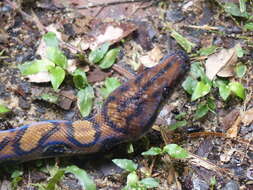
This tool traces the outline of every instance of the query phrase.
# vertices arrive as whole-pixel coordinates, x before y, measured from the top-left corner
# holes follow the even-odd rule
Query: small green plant
[[[127,175],[127,181],[126,186],[121,190],[146,190],[146,189],[158,187],[159,183],[154,178],[150,177],[145,178],[140,180],[138,176],[136,171],[138,167],[138,165],[131,160],[125,159],[113,159],[112,161],[119,167],[130,173]]]
[[[20,69],[22,75],[29,75],[36,74],[40,72],[48,72],[50,76],[50,80],[54,90],[58,89],[62,83],[65,77],[66,73],[66,69],[68,65],[66,56],[64,54],[60,49],[59,47],[59,43],[55,33],[51,32],[49,32],[43,36],[43,39],[46,45],[46,57],[39,60],[35,60],[27,62],[21,65],[19,65],[19,69]]]
[[[192,47],[193,48],[197,45],[191,42],[183,36],[174,30],[172,30],[171,35],[181,46],[187,53],[189,53],[192,51]]]
[[[92,181],[88,175],[85,170],[81,169],[74,165],[63,168],[59,168],[56,166],[49,166],[45,168],[42,168],[42,171],[46,173],[49,173],[50,176],[47,183],[42,183],[44,184],[39,183],[33,184],[31,185],[38,187],[39,190],[55,190],[60,189],[58,185],[59,182],[61,181],[65,174],[71,173],[72,174],[77,178],[80,184],[84,189],[89,190],[96,190],[96,186],[94,182]]]
[[[117,57],[120,51],[120,49],[118,48],[114,48],[109,50],[110,44],[107,42],[98,47],[89,54],[89,60],[91,63],[98,64],[98,66],[102,69],[107,69],[111,67],[114,64]]]
[[[11,111],[7,106],[0,104],[0,116],[5,114]]]
[[[245,90],[245,89],[241,83],[237,82],[230,82],[227,80],[218,78],[215,80],[211,81],[205,74],[204,69],[200,62],[195,62],[191,64],[190,73],[190,74],[185,80],[182,84],[182,86],[187,93],[191,95],[191,101],[195,101],[207,95],[211,92],[212,88],[218,88],[219,90],[219,94],[223,100],[227,100],[230,95],[233,94],[243,100],[244,100],[246,95]],[[194,118],[195,120],[199,119],[203,117],[210,111],[214,113],[216,108],[214,100],[212,98],[208,98],[206,101],[202,101],[197,107],[196,114],[195,112]],[[244,65],[243,66],[239,65],[237,69],[238,76],[241,77],[246,73],[246,69]]]
[[[217,183],[215,176],[212,176],[210,180],[210,189],[213,190],[214,190]]]
[[[202,48],[197,52],[200,56],[207,56],[212,54],[215,53],[218,48],[217,46],[208,46],[210,47]]]
[[[142,153],[143,156],[152,156],[168,154],[172,157],[178,159],[184,159],[188,157],[189,155],[187,151],[178,145],[176,144],[168,144],[161,149],[160,147],[152,147],[147,151]]]
[[[106,78],[104,85],[105,86],[100,89],[101,96],[102,94],[103,98],[107,98],[111,92],[113,92],[116,88],[120,86],[121,84],[118,80],[118,79],[114,77],[109,77],[111,78]]]
[[[66,57],[59,47],[59,41],[56,36],[56,34],[52,32],[47,32],[42,38],[46,45],[46,57],[39,60],[35,60],[27,62],[19,66],[22,75],[29,75],[36,74],[42,72],[48,72],[50,76],[51,83],[54,90],[58,90],[60,86],[64,80],[66,75],[68,74],[72,75],[74,84],[78,90],[77,97],[77,102],[80,113],[84,117],[89,115],[93,107],[94,91],[92,87],[89,83],[87,79],[85,71],[78,68],[72,73],[67,72],[68,65],[68,61]],[[119,48],[114,48],[109,50],[110,45],[109,43],[105,43],[100,46],[94,50],[90,52],[89,57],[89,61],[93,64],[97,64],[102,69],[108,69],[114,64],[120,50]],[[105,98],[121,83],[115,78],[108,78],[105,82],[105,88],[101,88],[101,93]],[[52,103],[57,103],[57,97],[49,95],[44,95],[39,98]]]
[[[11,177],[12,181],[11,179],[11,187],[13,190],[17,189],[18,183],[22,181],[23,179],[22,174],[23,176],[23,171],[17,170],[16,170],[12,172]]]

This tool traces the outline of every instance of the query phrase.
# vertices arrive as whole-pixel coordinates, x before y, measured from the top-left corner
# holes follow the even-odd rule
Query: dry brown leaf
[[[228,77],[233,76],[234,71],[233,70],[233,66],[236,62],[237,60],[237,56],[236,51],[234,46],[233,48],[229,49],[223,49],[217,53],[210,55],[206,61],[205,65],[206,69],[206,73],[207,77],[211,80],[217,75],[223,77]]]
[[[229,138],[233,138],[237,137],[237,135],[240,129],[241,118],[242,117],[238,116],[231,128],[228,129],[226,133],[226,136]]]
[[[221,125],[225,131],[229,129],[232,126],[239,115],[240,114],[240,110],[238,109],[234,109],[227,114],[226,115],[226,116],[221,119]]]
[[[155,47],[150,51],[148,52],[144,55],[140,57],[140,61],[144,66],[149,68],[154,66],[159,63],[159,61],[162,57],[163,56],[161,51],[159,47],[155,46],[157,47]]]
[[[225,152],[224,153],[220,155],[220,161],[225,162],[226,163],[230,161],[231,157],[234,153],[236,150],[237,149],[232,148],[229,150],[225,150]]]
[[[246,111],[241,113],[242,123],[243,121],[244,125],[248,125],[252,123],[253,121],[253,108],[250,109]]]
[[[120,41],[121,40],[130,34],[137,29],[137,27],[134,23],[128,22],[123,22],[119,23],[115,22],[109,22],[105,23],[101,22],[101,23],[94,26],[92,27],[94,27],[91,34],[93,36],[89,39],[91,40],[90,47],[92,49],[94,49],[100,45],[106,42],[113,44]]]

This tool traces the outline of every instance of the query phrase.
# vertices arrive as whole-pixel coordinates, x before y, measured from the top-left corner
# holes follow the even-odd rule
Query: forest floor
[[[108,190],[128,189],[193,190],[219,189],[226,190],[253,190],[253,184],[253,70],[253,0],[214,0],[188,0],[154,1],[136,0],[131,1],[103,0],[84,1],[74,0],[42,0],[38,1],[22,0],[17,1],[5,0],[0,3],[0,129],[4,130],[16,128],[39,120],[69,120],[74,121],[98,112],[106,96],[119,85],[143,71],[145,67],[152,67],[165,55],[177,50],[184,50],[190,56],[190,71],[178,81],[170,96],[165,102],[150,132],[136,142],[126,143],[93,155],[85,155],[38,160],[1,166],[0,190],[15,189],[29,190],[42,189],[90,190],[95,189]],[[60,57],[58,67],[61,71],[55,75],[55,83],[51,85],[48,71],[24,74],[24,64],[36,60],[43,60],[48,52],[46,40],[59,46]],[[107,58],[114,61],[91,64],[91,54],[108,42],[110,43],[110,51],[117,55]],[[165,151],[164,146],[173,144],[176,146],[177,156]],[[127,167],[119,167],[111,161],[114,159],[123,159],[118,161],[124,165],[130,164],[134,169],[129,172]],[[150,156],[143,156],[142,153],[152,148],[149,152]],[[73,72],[77,69],[81,72],[76,78]],[[65,66],[60,65],[62,60],[66,62]]]

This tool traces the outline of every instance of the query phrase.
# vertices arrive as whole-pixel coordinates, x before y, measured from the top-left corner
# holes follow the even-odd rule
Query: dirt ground
[[[93,155],[74,156],[69,158],[54,158],[7,165],[2,165],[0,183],[1,190],[12,189],[32,190],[37,189],[47,189],[41,184],[47,184],[52,176],[52,171],[64,167],[75,165],[85,170],[94,181],[98,189],[106,190],[121,189],[127,184],[127,173],[112,163],[113,158],[124,158],[132,160],[139,166],[136,172],[140,179],[145,177],[145,171],[152,177],[159,181],[159,186],[152,189],[169,190],[203,190],[211,189],[234,190],[253,190],[253,118],[253,101],[252,97],[253,87],[253,37],[253,29],[244,30],[245,23],[253,23],[253,18],[231,15],[222,5],[229,3],[234,3],[239,6],[238,1],[232,0],[213,1],[209,0],[133,1],[92,1],[93,6],[86,1],[73,0],[69,1],[51,0],[32,1],[28,0],[10,1],[0,1],[0,104],[6,105],[12,111],[0,117],[0,130],[12,129],[38,120],[75,120],[82,119],[76,102],[77,91],[69,74],[58,91],[54,91],[49,82],[43,83],[28,82],[27,77],[22,76],[17,66],[40,57],[38,51],[42,37],[47,31],[57,30],[61,36],[61,48],[68,59],[73,61],[75,67],[84,69],[95,92],[95,99],[91,114],[98,112],[101,106],[103,99],[99,90],[107,77],[117,77],[122,83],[143,70],[146,65],[142,62],[158,62],[163,55],[176,50],[183,49],[179,42],[171,35],[175,30],[195,45],[188,53],[192,63],[198,61],[205,69],[207,61],[211,55],[199,55],[199,49],[217,45],[217,53],[222,49],[233,49],[238,43],[243,50],[244,54],[236,60],[232,67],[240,63],[246,66],[244,77],[238,77],[235,73],[225,78],[231,81],[236,81],[244,86],[246,95],[243,100],[233,94],[225,101],[220,97],[218,88],[212,88],[209,94],[191,102],[191,97],[182,87],[182,83],[190,73],[183,77],[172,91],[170,98],[166,101],[151,131],[144,137],[132,143],[134,151],[128,154],[129,144],[123,144],[106,151]],[[87,62],[87,56],[91,50],[97,36],[110,24],[116,26],[120,26],[124,32],[119,38],[113,41],[113,46],[122,48],[116,62],[112,68],[104,70]],[[153,146],[160,147],[172,143],[178,144],[190,153],[190,158],[184,159],[176,159],[166,155],[145,157],[140,154]],[[57,182],[55,189],[83,189],[74,175],[67,174]],[[198,106],[210,99],[214,100],[215,108],[200,119],[194,119]],[[56,94],[59,98],[58,103],[50,103],[38,97],[45,93]],[[184,113],[183,120],[187,123],[173,131],[167,127],[177,123],[180,113]],[[249,15],[253,15],[253,1],[247,0],[246,7]],[[216,182],[213,186],[210,181],[215,178]]]

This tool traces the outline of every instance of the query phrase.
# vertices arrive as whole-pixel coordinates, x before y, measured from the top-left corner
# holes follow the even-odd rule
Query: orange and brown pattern
[[[122,142],[134,140],[145,134],[150,128],[155,119],[158,110],[161,103],[173,86],[177,80],[187,69],[188,57],[180,51],[165,57],[160,63],[154,67],[145,69],[142,73],[136,76],[136,78],[130,80],[112,92],[105,102],[100,113],[92,117],[88,117],[81,121],[47,121],[39,122],[13,129],[0,132],[0,161],[15,160],[27,161],[27,160],[66,155],[79,154],[85,154],[97,152],[100,150],[113,146]]]

